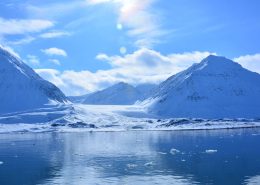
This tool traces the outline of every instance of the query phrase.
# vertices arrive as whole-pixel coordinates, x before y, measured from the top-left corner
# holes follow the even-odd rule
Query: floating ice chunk
[[[136,168],[138,165],[134,164],[127,164],[127,167],[130,169]]]
[[[5,163],[2,161],[0,161],[0,165],[3,165]]]
[[[217,151],[218,150],[209,149],[204,152],[208,154],[216,153]]]
[[[154,163],[152,162],[147,162],[149,163],[145,163],[144,166],[150,167],[154,165]]]
[[[168,153],[162,152],[158,152],[158,154],[165,155]]]
[[[74,155],[79,156],[84,156],[84,154],[75,153]]]
[[[174,148],[173,147],[170,151],[170,152],[172,155],[176,155],[176,154],[180,153],[180,151]]]

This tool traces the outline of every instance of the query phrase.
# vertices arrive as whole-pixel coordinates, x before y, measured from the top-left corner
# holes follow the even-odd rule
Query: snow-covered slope
[[[100,91],[87,95],[82,103],[87,104],[106,105],[128,105],[133,104],[143,96],[137,90],[136,88],[126,83],[121,82],[119,83],[114,85],[101,91]]]
[[[122,82],[119,83],[114,85],[103,90],[88,94],[81,96],[73,96],[69,97],[70,100],[75,103],[91,104],[96,105],[129,105],[133,104],[137,101],[141,101],[145,99],[150,96],[152,91],[156,86],[157,85],[151,84],[141,84],[135,87],[129,84]]]
[[[80,103],[84,102],[85,98],[86,100],[88,96],[94,93],[90,93],[88,94],[87,94],[79,96],[68,96],[68,98],[71,102],[76,103]]]
[[[22,111],[30,109],[42,107],[44,104],[53,103],[63,103],[67,101],[67,99],[63,93],[54,85],[49,82],[44,80],[18,58],[6,50],[4,47],[0,46],[0,114],[12,112],[17,111]]]
[[[195,64],[186,70],[171,77],[161,84],[150,98],[144,101],[143,104],[146,105],[149,112],[160,116],[169,117],[182,117],[205,118],[260,118],[260,75],[256,73],[247,70],[237,63],[223,57],[219,57],[211,55],[198,64]]]
[[[151,96],[153,92],[156,88],[158,85],[154,84],[140,84],[135,87],[139,93],[143,96],[142,99],[143,100]]]

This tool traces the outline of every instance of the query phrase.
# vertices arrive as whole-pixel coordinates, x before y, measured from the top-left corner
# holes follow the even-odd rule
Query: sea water
[[[260,129],[228,129],[226,130],[190,131],[147,131],[113,132],[92,132],[70,133],[57,133],[53,132],[41,133],[20,133],[0,134],[0,185],[54,185],[58,184],[67,185],[110,184],[135,184],[174,184],[178,185],[189,184],[219,184],[223,185],[256,184],[260,184]]]

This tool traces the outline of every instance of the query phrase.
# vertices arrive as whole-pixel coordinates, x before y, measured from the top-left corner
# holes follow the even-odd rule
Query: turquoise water
[[[127,132],[104,132],[70,133],[48,133],[0,134],[0,185],[32,185],[36,184],[43,185],[63,184],[68,185],[102,184],[181,184],[218,184],[222,185],[255,184],[260,184],[260,129],[242,129],[240,130],[184,131],[149,131]]]

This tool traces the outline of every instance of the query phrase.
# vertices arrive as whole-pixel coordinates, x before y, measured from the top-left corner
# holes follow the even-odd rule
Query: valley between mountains
[[[75,97],[66,97],[62,91],[53,84],[43,79],[20,59],[8,51],[4,47],[0,47],[0,132],[33,132],[56,131],[66,132],[73,131],[117,131],[140,130],[175,130],[241,128],[256,127],[260,126],[260,75],[245,69],[237,63],[224,57],[210,55],[199,63],[193,65],[189,68],[181,72],[170,77],[159,85],[151,84],[143,84],[136,86],[121,82],[106,89],[81,96]]]

